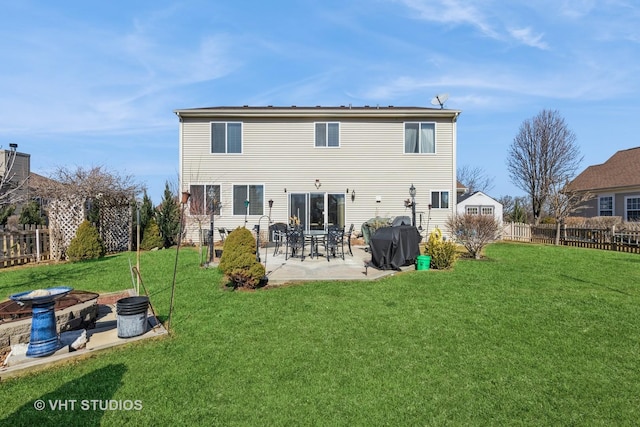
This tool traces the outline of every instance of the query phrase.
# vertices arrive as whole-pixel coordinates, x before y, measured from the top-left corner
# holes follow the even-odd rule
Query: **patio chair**
[[[329,261],[332,254],[335,258],[340,255],[344,261],[344,229],[340,227],[336,226],[332,226],[328,228],[328,229],[325,241],[325,249],[326,253],[327,261]]]
[[[299,256],[304,261],[304,254],[305,240],[304,231],[302,227],[297,226],[288,229],[286,235],[286,241],[285,260],[287,260],[289,256],[294,257]],[[291,253],[289,253],[289,249],[291,249]]]
[[[218,231],[221,237],[222,241],[223,243],[225,239],[228,236],[229,232],[226,228],[222,227],[220,227],[219,226]]]
[[[346,239],[348,246],[348,251],[351,256],[353,256],[353,254],[351,246],[351,237],[353,233],[354,229],[354,224],[352,223],[347,233],[346,232],[344,238]]]
[[[287,229],[287,225],[284,223],[275,223],[270,227],[271,233],[271,239],[274,244],[274,257],[281,251],[282,246],[286,244]]]

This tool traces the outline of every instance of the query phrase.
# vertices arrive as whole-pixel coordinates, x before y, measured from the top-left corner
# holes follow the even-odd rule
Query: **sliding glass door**
[[[325,193],[316,192],[312,193],[290,193],[289,198],[289,218],[297,218],[307,231],[312,230],[323,230],[332,225],[338,225],[344,228],[345,220],[345,195],[341,193]]]

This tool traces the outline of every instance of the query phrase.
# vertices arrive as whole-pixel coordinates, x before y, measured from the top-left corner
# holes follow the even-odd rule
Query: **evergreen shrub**
[[[156,248],[164,248],[164,240],[161,236],[159,226],[153,218],[148,221],[147,225],[144,230],[143,234],[143,238],[140,244],[140,249],[145,250],[150,250]]]
[[[226,275],[234,287],[256,288],[260,285],[265,274],[264,266],[256,260],[256,243],[252,234],[249,230],[243,227],[238,227],[227,236],[224,243],[222,256],[220,260],[219,267],[222,273]]]
[[[77,261],[100,258],[104,256],[106,251],[103,243],[97,229],[86,220],[79,226],[79,227],[66,252],[68,259],[72,261]]]

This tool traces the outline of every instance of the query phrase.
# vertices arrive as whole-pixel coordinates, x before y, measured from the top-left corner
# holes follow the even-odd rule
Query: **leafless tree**
[[[457,180],[461,182],[467,188],[469,193],[472,193],[476,191],[480,191],[487,193],[493,189],[494,185],[494,177],[490,177],[482,167],[472,167],[468,165],[465,165],[457,169]]]
[[[552,190],[553,183],[564,182],[574,175],[582,159],[579,148],[576,144],[576,136],[568,127],[558,111],[542,110],[538,115],[531,119],[525,120],[521,125],[518,133],[508,151],[507,165],[512,182],[518,187],[526,192],[530,198],[535,224],[539,223],[541,212],[544,205]]]
[[[464,246],[472,257],[476,259],[480,259],[482,249],[488,244],[497,238],[500,227],[500,222],[492,215],[480,215],[464,214],[450,217],[447,221],[446,225],[455,240]]]
[[[100,197],[102,201],[119,203],[128,202],[143,191],[144,187],[135,182],[133,175],[122,175],[113,171],[108,171],[104,166],[95,166],[88,169],[81,167],[72,170],[65,167],[60,167],[47,179],[39,183],[35,190],[38,196],[48,199],[66,199],[71,196],[83,199],[89,199]]]
[[[569,180],[559,183],[551,183],[548,199],[549,211],[554,218],[556,223],[556,233],[555,244],[558,245],[560,240],[561,223],[574,212],[583,206],[583,203],[593,198],[592,194],[588,192],[579,192],[570,190],[568,186]]]

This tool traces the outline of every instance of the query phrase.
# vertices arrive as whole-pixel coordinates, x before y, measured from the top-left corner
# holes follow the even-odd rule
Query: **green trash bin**
[[[430,263],[431,257],[427,255],[420,255],[417,257],[416,266],[416,270],[428,270],[430,266]]]

